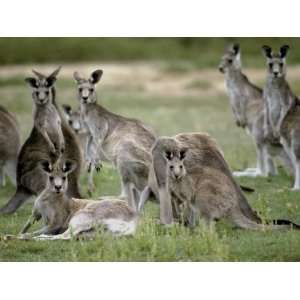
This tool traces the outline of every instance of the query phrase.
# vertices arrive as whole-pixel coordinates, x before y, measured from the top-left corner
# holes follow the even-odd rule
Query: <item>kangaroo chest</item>
[[[67,205],[62,205],[59,200],[55,201],[51,200],[38,200],[36,204],[36,208],[40,213],[42,217],[42,219],[45,225],[54,225],[54,223],[56,227],[59,227],[64,228],[67,224],[68,218],[69,220],[70,211]]]
[[[41,110],[37,110],[35,118],[39,125],[41,127],[46,129],[48,134],[52,136],[56,136],[57,134],[57,130],[59,130],[61,125],[61,120],[59,115],[54,106],[52,107],[46,108]]]
[[[267,101],[269,116],[270,123],[273,130],[277,126],[280,118],[281,111],[283,108],[281,103],[283,103],[285,99],[283,99],[284,97],[283,93],[279,90],[281,89],[272,88],[267,91],[266,99]]]

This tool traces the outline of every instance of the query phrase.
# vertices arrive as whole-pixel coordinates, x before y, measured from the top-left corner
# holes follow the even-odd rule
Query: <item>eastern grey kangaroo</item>
[[[190,226],[194,226],[199,218],[203,218],[208,223],[221,218],[226,218],[233,222],[235,226],[246,229],[259,229],[268,228],[277,229],[292,226],[299,229],[299,226],[287,220],[272,221],[276,224],[264,225],[260,218],[250,206],[239,186],[232,177],[230,170],[214,140],[206,134],[196,133],[183,133],[172,137],[163,137],[159,138],[153,147],[152,153],[153,157],[153,168],[159,193],[160,207],[160,216],[162,224],[170,224],[180,215],[185,218],[185,222]]]
[[[89,151],[87,152],[86,146],[89,139],[89,133],[87,129],[84,125],[82,121],[80,110],[81,109],[75,110],[74,111],[70,105],[63,104],[63,108],[64,112],[69,125],[75,133],[79,139],[82,151],[84,153],[85,161],[89,161],[89,156],[94,157],[97,150],[94,144],[90,144]],[[94,174],[94,166],[90,165],[88,167],[88,192],[91,196],[95,189],[94,180],[93,178]],[[101,160],[104,161],[106,160],[104,155],[102,155]]]
[[[101,155],[104,154],[105,158],[112,163],[118,170],[120,174],[122,183],[122,194],[124,194],[130,206],[136,209],[137,202],[135,204],[133,193],[136,192],[140,193],[147,184],[148,175],[151,158],[150,150],[155,140],[155,135],[151,129],[138,120],[128,118],[112,113],[96,102],[97,100],[95,86],[101,79],[103,70],[97,70],[91,73],[90,79],[85,79],[79,76],[77,72],[74,73],[74,77],[77,83],[82,118],[85,125],[88,129],[90,137],[87,146],[87,153],[89,153],[90,145],[94,144],[97,150],[92,157],[90,155],[90,164],[94,165],[96,169],[101,167]]]
[[[244,128],[252,137],[256,146],[257,160],[257,166],[254,170],[250,168],[241,172],[234,172],[234,176],[264,176],[275,175],[278,173],[272,157],[278,154],[288,172],[291,172],[291,162],[288,156],[280,145],[279,141],[266,139],[264,134],[265,110],[265,102],[263,98],[263,90],[251,83],[247,77],[242,73],[241,54],[240,47],[237,43],[228,48],[223,56],[219,65],[219,69],[225,76],[225,81],[230,101],[231,106],[237,126]]]
[[[274,54],[269,46],[263,46],[263,51],[267,60],[267,78],[264,90],[264,95],[267,106],[268,122],[265,123],[265,133],[267,137],[272,136],[279,139],[290,159],[293,166],[295,178],[293,190],[300,190],[300,101],[296,95],[292,91],[286,79],[286,56],[290,46],[285,45],[280,48],[279,54]]]
[[[76,163],[69,161],[63,161],[59,159],[52,165],[47,161],[43,161],[40,166],[47,176],[47,184],[45,189],[36,199],[31,216],[26,223],[21,232],[20,238],[28,238],[33,237],[37,239],[70,239],[73,237],[94,235],[97,227],[104,227],[116,235],[125,235],[134,234],[137,225],[138,217],[136,213],[130,208],[126,202],[112,197],[105,197],[98,201],[72,198],[66,194],[68,183],[68,176],[76,168]],[[24,236],[24,235],[33,224],[41,219],[45,225],[40,229]]]
[[[0,186],[5,186],[5,178],[7,174],[14,185],[16,185],[16,176],[17,160],[21,142],[19,127],[16,117],[11,113],[7,109],[0,105]]]
[[[39,166],[40,161],[47,160],[51,162],[56,160],[57,156],[52,154],[45,139],[40,133],[34,125],[30,134],[21,149],[18,157],[17,172],[17,189],[14,196],[10,199],[6,205],[0,209],[0,214],[6,214],[15,212],[24,202],[34,195],[40,194],[45,188],[47,176],[42,171]],[[81,163],[81,153],[79,143],[77,139],[63,118],[56,103],[56,95],[54,85],[59,69],[58,69],[48,76],[35,72],[36,78],[33,78],[36,82],[37,87],[34,92],[36,95],[41,92],[46,99],[50,99],[58,111],[60,115],[62,123],[62,129],[65,141],[65,150],[63,154],[64,158],[76,161],[77,165],[76,170],[70,174],[68,189],[67,194],[76,197],[81,198],[78,182],[80,173]]]
[[[25,79],[29,84],[32,89],[32,97],[34,101],[34,113],[33,111],[34,126],[43,137],[47,143],[50,150],[52,154],[59,156],[64,152],[65,144],[64,138],[62,130],[61,121],[60,115],[56,107],[52,101],[51,97],[46,97],[49,93],[49,87],[53,86],[54,82],[57,79],[54,77],[51,79],[41,78],[40,84],[35,78],[30,77]],[[35,70],[34,73],[38,74]],[[45,82],[44,84],[43,79]]]

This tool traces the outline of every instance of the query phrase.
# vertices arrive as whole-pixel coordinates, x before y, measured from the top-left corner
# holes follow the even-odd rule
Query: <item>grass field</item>
[[[101,83],[98,87],[99,102],[116,113],[140,119],[151,125],[160,135],[171,135],[181,132],[201,131],[210,133],[216,139],[223,150],[227,161],[232,169],[242,169],[255,166],[255,152],[251,141],[245,132],[235,126],[224,89],[222,76],[215,69],[186,71],[157,63],[128,65],[124,64],[102,64],[105,72]],[[171,228],[165,228],[157,224],[159,207],[150,201],[146,206],[145,214],[142,218],[136,236],[128,238],[114,238],[105,232],[93,241],[56,241],[52,242],[42,241],[0,241],[0,261],[300,261],[300,232],[292,230],[276,232],[257,232],[233,229],[227,221],[220,221],[211,231],[201,225],[193,231],[177,225]],[[265,219],[278,218],[287,218],[300,223],[300,212],[299,193],[290,191],[292,180],[280,168],[280,175],[275,178],[239,179],[241,183],[255,188],[255,193],[247,195],[250,203]],[[31,109],[32,103],[29,89],[23,82],[24,75],[29,73],[31,67],[24,66],[13,69],[0,69],[0,95],[1,103],[17,114],[21,127],[23,140],[28,136],[32,123]],[[77,105],[75,94],[75,84],[70,80],[71,72],[77,67],[87,72],[92,70],[91,65],[65,66],[57,84],[58,102]],[[101,172],[95,178],[97,190],[92,197],[96,198],[101,195],[115,195],[120,193],[119,179],[115,170],[109,165],[105,165]],[[27,203],[12,216],[0,216],[0,234],[17,234],[29,215],[33,201]],[[300,82],[297,78],[300,68],[296,66],[290,70],[291,85],[300,95]],[[14,192],[14,187],[9,184],[0,190],[0,205],[4,204]],[[252,69],[248,71],[254,81],[262,84],[264,79],[264,71]],[[87,189],[86,177],[82,176],[81,185],[84,195]]]

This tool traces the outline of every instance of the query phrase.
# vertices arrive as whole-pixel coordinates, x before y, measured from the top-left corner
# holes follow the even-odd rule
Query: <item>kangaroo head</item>
[[[165,157],[167,161],[167,175],[171,178],[178,181],[179,180],[183,178],[186,174],[186,170],[184,164],[184,160],[186,156],[187,149],[182,148],[177,151],[170,151],[166,150],[164,154]]]
[[[74,72],[73,76],[77,84],[78,92],[78,98],[80,103],[83,104],[94,103],[97,101],[97,97],[95,89],[95,85],[99,82],[102,76],[103,72],[102,70],[97,70],[93,72],[92,71],[90,78],[88,79],[81,78],[78,72]]]
[[[268,75],[272,78],[280,78],[285,76],[286,74],[286,56],[290,47],[287,45],[283,45],[280,49],[278,54],[274,54],[271,47],[264,45],[262,48],[264,54],[266,58],[267,64],[267,69]]]
[[[72,107],[69,105],[65,105],[64,103],[63,108],[63,110],[70,127],[73,129],[76,134],[78,134],[85,131],[82,122],[80,110],[73,111]]]
[[[62,161],[59,159],[53,164],[46,160],[41,162],[40,165],[41,169],[47,174],[48,178],[47,185],[47,189],[54,193],[61,194],[67,191],[68,185],[68,176],[76,167],[76,163],[72,161],[66,160],[68,161]]]
[[[239,70],[241,67],[240,51],[240,47],[239,44],[234,44],[230,46],[229,46],[222,57],[219,66],[219,71],[223,73],[225,73],[231,70]]]
[[[32,96],[34,101],[36,105],[44,105],[51,101],[52,101],[52,95],[51,90],[53,87],[56,80],[61,67],[57,69],[48,76],[46,76],[34,70],[33,69],[33,73],[37,76],[35,77],[29,77],[24,80],[29,84],[32,89]]]

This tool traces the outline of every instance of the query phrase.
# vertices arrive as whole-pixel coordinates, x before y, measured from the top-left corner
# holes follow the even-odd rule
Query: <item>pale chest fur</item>
[[[269,118],[272,129],[275,129],[278,124],[280,117],[281,110],[283,109],[282,104],[285,100],[285,94],[279,88],[275,88],[271,86],[267,86],[267,87],[265,91],[265,98],[267,102],[269,115]]]
[[[54,105],[47,105],[46,107],[38,108],[36,110],[34,114],[35,123],[40,127],[45,128],[49,135],[56,135],[57,133],[58,127],[62,126],[61,125],[61,120],[57,110]]]
[[[38,211],[41,215],[43,221],[45,225],[49,225],[54,224],[59,225],[64,228],[67,224],[70,216],[70,210],[67,199],[63,196],[59,197],[45,191],[35,200],[34,209]]]

